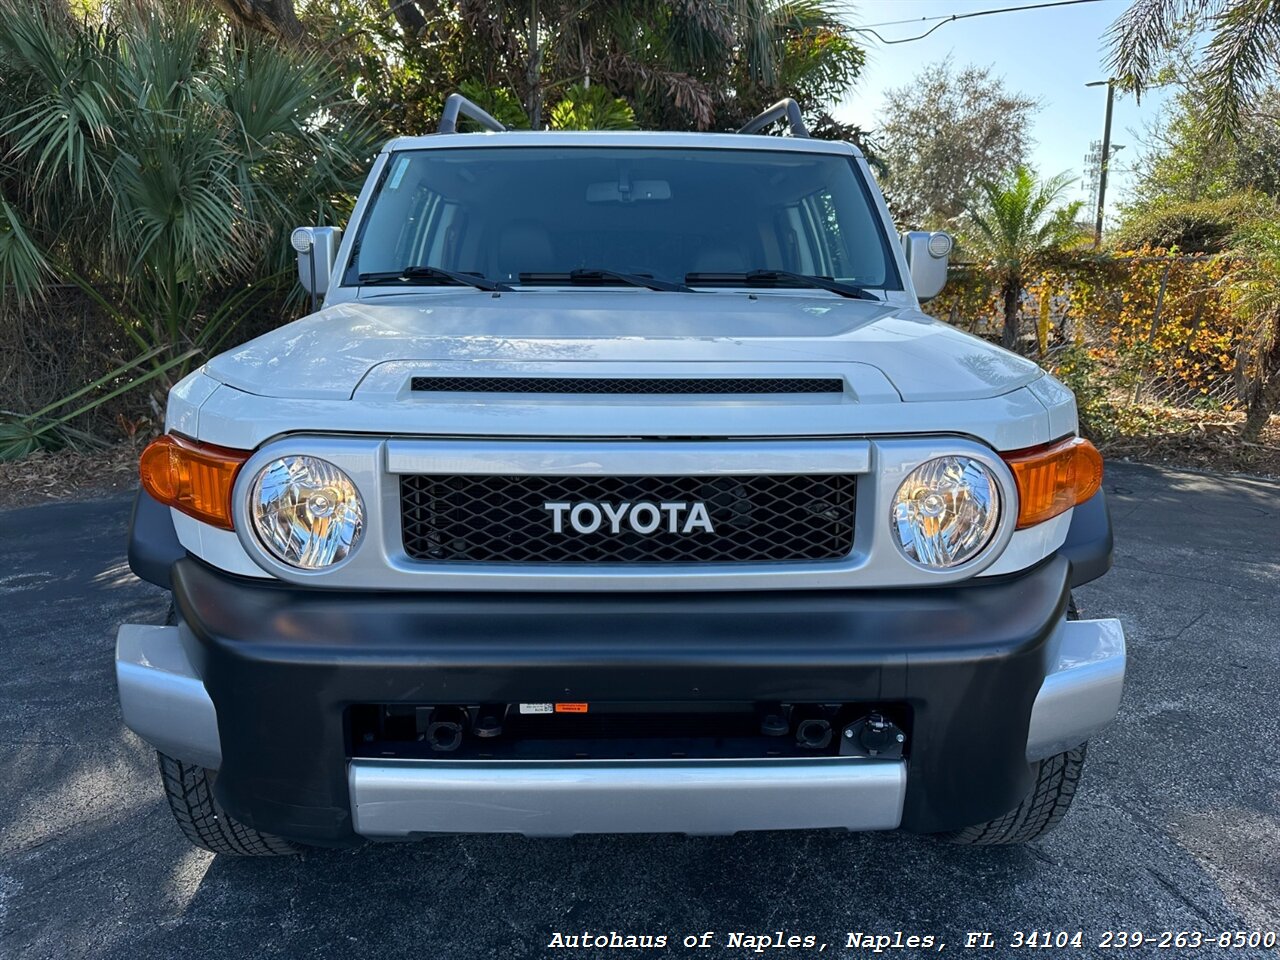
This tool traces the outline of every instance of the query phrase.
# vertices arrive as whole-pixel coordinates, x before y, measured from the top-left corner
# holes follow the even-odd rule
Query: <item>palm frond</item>
[[[1125,12],[1112,23],[1106,35],[1109,47],[1107,66],[1113,75],[1138,91],[1148,83],[1160,59],[1174,38],[1178,25],[1187,15],[1196,0],[1133,0]]]
[[[1203,90],[1203,111],[1215,140],[1239,135],[1248,105],[1280,68],[1280,3],[1275,0],[1134,0],[1125,12],[1114,22],[1108,32],[1109,55],[1106,63],[1121,86],[1139,94],[1152,83],[1164,62],[1178,47],[1191,28],[1203,28],[1210,38],[1199,57],[1194,58],[1194,84]]]
[[[0,410],[0,462],[20,459],[39,450],[59,449],[70,444],[76,446],[102,446],[104,442],[70,425],[76,418],[187,363],[196,356],[196,351],[188,351],[158,363],[154,363],[165,348],[160,347],[145,352],[123,363],[87,385],[33,413],[23,415]],[[54,415],[56,411],[108,386],[113,387],[109,391],[98,395],[69,411]],[[134,372],[149,365],[150,369],[133,376]]]
[[[1079,232],[1076,221],[1082,206],[1080,201],[1061,205],[1062,196],[1073,182],[1065,173],[1039,181],[1031,168],[1020,166],[1009,172],[1000,182],[985,182],[979,185],[979,200],[967,213],[964,219],[965,240],[1006,275],[1016,275],[1028,266],[1056,252],[1069,243]]]
[[[0,198],[0,301],[11,289],[19,304],[29,304],[41,294],[45,281],[53,273],[47,261],[31,240],[17,213],[6,199]]]
[[[1273,81],[1280,61],[1280,4],[1274,0],[1239,0],[1219,13],[1212,20],[1213,35],[1205,51],[1202,73],[1214,79],[1206,91],[1204,108],[1214,137],[1219,139],[1239,129],[1245,104],[1269,81]]]
[[[198,342],[210,317],[203,303],[239,282],[280,269],[288,256],[283,236],[298,223],[336,221],[343,215],[374,151],[374,125],[355,108],[319,54],[287,50],[260,39],[236,37],[209,11],[181,1],[154,9],[126,4],[103,13],[102,23],[47,16],[21,0],[0,0],[0,155],[4,155],[5,208],[0,214],[0,268],[20,297],[30,296],[53,275],[48,262],[87,291],[105,279],[111,285],[111,315],[140,347]]]
[[[37,188],[61,189],[62,182],[70,182],[78,193],[100,189],[103,168],[93,144],[112,138],[112,104],[110,78],[103,68],[101,52],[110,48],[115,38],[110,30],[87,28],[71,33],[66,22],[47,13],[38,5],[26,5],[7,0],[0,7],[0,63],[8,76],[20,78],[5,101],[0,126],[5,132],[9,155],[18,162],[32,162]]]

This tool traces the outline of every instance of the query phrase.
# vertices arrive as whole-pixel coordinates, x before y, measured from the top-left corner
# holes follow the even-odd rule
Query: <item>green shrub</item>
[[[550,118],[552,128],[562,130],[615,130],[634,129],[636,125],[635,115],[631,107],[624,99],[616,98],[604,87],[599,84],[589,87],[579,83],[566,88],[563,98],[552,108]]]
[[[1262,194],[1245,192],[1218,199],[1176,202],[1132,214],[1124,220],[1113,241],[1115,249],[1130,250],[1143,248],[1177,250],[1184,253],[1218,253],[1228,249],[1232,237],[1243,223],[1278,215],[1275,202]]]
[[[1098,361],[1083,344],[1071,343],[1056,351],[1049,366],[1051,372],[1075,394],[1081,428],[1085,435],[1095,439],[1104,439],[1108,434],[1112,418],[1112,407],[1107,398],[1107,392]]]
[[[458,92],[479,106],[509,129],[529,129],[529,120],[517,95],[508,89],[500,87],[488,87],[476,81],[468,80],[458,84]],[[458,130],[463,131],[480,130],[480,124],[464,116],[459,119]]]

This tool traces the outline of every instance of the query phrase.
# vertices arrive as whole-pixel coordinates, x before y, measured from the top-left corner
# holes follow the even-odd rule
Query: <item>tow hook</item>
[[[467,718],[465,711],[454,708],[439,708],[433,712],[432,719],[426,730],[425,739],[432,750],[438,752],[452,752],[461,745],[464,733],[464,724]]]
[[[810,718],[800,722],[796,729],[796,741],[799,746],[808,749],[822,749],[830,745],[832,737],[830,723],[824,719]]]
[[[780,707],[776,712],[767,713],[761,720],[761,733],[766,736],[773,737],[786,736],[790,729],[789,725]]]
[[[886,759],[901,759],[905,744],[905,734],[898,726],[879,713],[872,713],[846,726],[842,732],[840,750],[841,756],[862,756]]]
[[[472,732],[479,738],[491,738],[500,736],[503,731],[503,715],[499,707],[482,707],[478,713],[472,726]]]

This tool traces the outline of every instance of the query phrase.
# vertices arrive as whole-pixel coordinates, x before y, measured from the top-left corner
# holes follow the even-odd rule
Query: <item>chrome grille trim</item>
[[[463,474],[553,476],[628,476],[659,475],[721,476],[765,474],[864,474],[870,471],[871,445],[866,440],[816,441],[620,441],[392,440],[386,442],[386,470],[392,474]]]

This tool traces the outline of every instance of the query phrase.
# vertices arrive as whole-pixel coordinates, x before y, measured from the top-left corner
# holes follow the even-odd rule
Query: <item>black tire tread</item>
[[[956,831],[944,837],[952,843],[975,845],[1019,844],[1035,840],[1053,829],[1064,818],[1076,794],[1086,753],[1087,743],[1076,748],[1053,756],[1041,762],[1036,782],[1031,792],[1018,807],[1001,817]]]
[[[213,773],[205,768],[183,762],[162,753],[157,753],[161,777],[169,805],[180,828],[189,841],[196,846],[214,853],[244,856],[275,856],[297,854],[300,848],[287,840],[255,830],[229,816],[214,799],[212,789]]]

